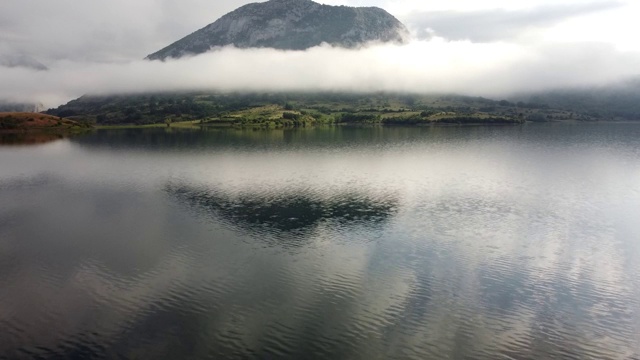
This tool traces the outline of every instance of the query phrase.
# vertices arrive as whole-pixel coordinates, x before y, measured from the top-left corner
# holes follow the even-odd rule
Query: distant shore
[[[75,133],[89,130],[93,127],[88,124],[60,117],[40,113],[24,112],[0,112],[0,133],[6,134],[29,133]]]

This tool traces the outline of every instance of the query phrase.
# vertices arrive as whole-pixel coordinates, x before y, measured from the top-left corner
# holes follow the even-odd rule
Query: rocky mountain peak
[[[183,56],[199,54],[221,46],[232,45],[241,48],[261,47],[291,50],[302,50],[325,43],[348,48],[360,46],[370,41],[391,42],[404,42],[408,35],[406,27],[394,17],[384,10],[376,7],[355,7],[322,5],[310,0],[270,0],[266,2],[247,4],[223,16],[216,21],[157,52],[147,56],[151,60],[173,58],[179,58]]]

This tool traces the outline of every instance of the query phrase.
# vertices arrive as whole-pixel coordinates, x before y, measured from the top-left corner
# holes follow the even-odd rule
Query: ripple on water
[[[636,128],[608,132],[605,145],[591,127],[525,127],[517,129],[485,128],[351,130],[350,144],[330,145],[313,137],[319,134],[309,129],[304,138],[316,143],[282,144],[268,132],[233,133],[231,141],[217,133],[215,145],[204,131],[183,135],[152,132],[140,139],[92,135],[69,145],[63,172],[35,157],[33,169],[22,160],[35,155],[16,151],[0,172],[0,358],[347,358],[351,359],[498,358],[527,359],[565,358],[638,359],[640,319],[637,237],[637,183],[640,165]]]

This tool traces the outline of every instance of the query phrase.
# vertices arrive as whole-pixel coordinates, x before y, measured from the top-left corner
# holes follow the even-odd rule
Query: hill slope
[[[345,47],[355,47],[370,41],[395,42],[403,42],[408,34],[406,27],[394,17],[384,10],[376,7],[354,7],[322,5],[309,0],[272,0],[262,3],[254,3],[243,6],[225,15],[213,23],[195,32],[155,53],[148,55],[146,59],[161,60],[206,52],[213,48],[232,44],[239,48],[266,47],[279,49],[302,50],[325,43]]]
[[[518,123],[539,112],[545,119],[568,119],[570,114],[550,109],[542,109],[523,103],[521,107],[507,101],[498,101],[482,98],[451,96],[378,93],[239,93],[193,92],[182,93],[129,94],[106,96],[84,96],[58,108],[47,110],[49,114],[102,125],[177,123],[197,121],[203,124],[249,126],[259,125],[278,126],[297,126],[301,124],[331,124],[340,123],[395,124],[477,123],[495,123],[499,122]]]
[[[41,113],[19,112],[0,112],[0,131],[29,131],[52,130],[71,130],[88,128],[89,126],[75,121]]]

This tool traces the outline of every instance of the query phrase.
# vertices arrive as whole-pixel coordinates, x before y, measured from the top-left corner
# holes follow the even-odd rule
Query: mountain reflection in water
[[[39,132],[6,132],[4,133],[0,132],[0,147],[5,146],[17,146],[28,145],[43,144],[56,141],[63,139],[67,137],[67,135],[59,133],[55,133]]]
[[[375,198],[366,193],[333,194],[328,198],[308,193],[280,193],[274,192],[265,194],[248,192],[234,195],[219,190],[202,187],[183,186],[170,184],[164,189],[185,204],[199,212],[209,213],[246,230],[258,232],[271,231],[279,233],[296,232],[310,232],[321,223],[332,222],[336,227],[355,226],[374,226],[386,220],[397,212],[398,200],[390,196]]]

